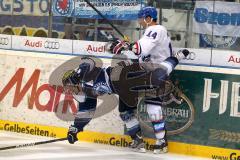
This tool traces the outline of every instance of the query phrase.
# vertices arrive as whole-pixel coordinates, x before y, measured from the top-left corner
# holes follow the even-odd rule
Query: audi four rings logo
[[[60,46],[59,42],[50,41],[46,41],[44,44],[44,48],[51,49],[59,49],[60,47]]]
[[[9,43],[9,39],[5,37],[0,37],[0,45],[8,45]]]
[[[195,60],[196,58],[196,53],[192,52],[190,52],[188,56],[185,58],[183,59],[188,60]]]

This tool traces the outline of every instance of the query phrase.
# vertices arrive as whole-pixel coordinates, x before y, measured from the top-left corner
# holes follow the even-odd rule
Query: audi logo
[[[196,58],[196,53],[192,52],[190,52],[188,56],[185,58],[183,59],[188,60],[195,60]]]
[[[9,43],[9,39],[6,37],[0,37],[0,45],[8,45]]]
[[[59,42],[50,41],[46,41],[44,44],[44,48],[49,49],[59,49],[60,47],[60,46]]]

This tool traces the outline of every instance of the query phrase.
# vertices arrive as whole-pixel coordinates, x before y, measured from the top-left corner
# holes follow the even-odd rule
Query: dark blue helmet
[[[139,11],[138,16],[138,18],[147,18],[145,17],[149,16],[154,19],[157,19],[157,11],[155,7],[147,6],[148,7],[144,7]]]

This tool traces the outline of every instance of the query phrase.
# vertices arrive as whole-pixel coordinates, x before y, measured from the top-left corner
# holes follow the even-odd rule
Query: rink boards
[[[73,56],[56,54],[49,54],[40,52],[36,53],[24,51],[0,50],[0,75],[1,79],[0,84],[0,130],[50,137],[65,137],[69,126],[74,118],[72,114],[77,112],[77,104],[71,96],[67,96],[63,93],[61,85],[61,73],[69,69],[76,68],[80,59]],[[170,152],[206,157],[228,157],[233,159],[240,156],[238,151],[240,147],[240,134],[239,119],[240,115],[238,107],[240,99],[239,94],[240,78],[238,69],[228,68],[220,68],[201,66],[192,66],[184,64],[178,67],[173,75],[174,79],[179,80],[181,89],[192,103],[195,110],[193,122],[190,127],[180,133],[168,136],[170,142],[169,148]],[[115,95],[108,95],[98,98],[98,108],[96,112],[95,117],[86,128],[86,131],[78,135],[80,140],[125,147],[130,141],[129,137],[125,135],[123,124],[120,119],[117,107],[118,99]],[[174,122],[180,126],[184,118],[188,118],[188,114],[181,114],[183,110],[168,110],[169,115],[175,117]],[[102,58],[97,58],[98,65],[107,66],[115,64],[118,60],[114,60]],[[146,147],[150,150],[155,142],[149,129],[144,135],[151,138],[146,138]]]

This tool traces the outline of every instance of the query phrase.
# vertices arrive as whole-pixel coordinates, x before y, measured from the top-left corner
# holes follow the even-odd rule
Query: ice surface
[[[127,148],[115,147],[107,145],[103,145],[84,142],[78,142],[74,144],[70,144],[66,141],[61,141],[63,142],[58,142],[22,148],[12,149],[0,151],[0,160],[46,160],[105,160],[205,160],[202,158],[192,157],[170,153],[157,155],[153,154],[152,152],[142,153],[133,152]],[[20,144],[42,141],[48,140],[48,138],[44,137],[33,136],[8,132],[0,132],[0,147],[5,147]]]

